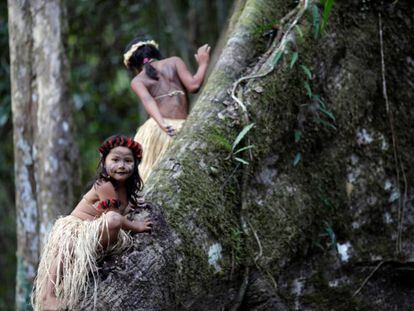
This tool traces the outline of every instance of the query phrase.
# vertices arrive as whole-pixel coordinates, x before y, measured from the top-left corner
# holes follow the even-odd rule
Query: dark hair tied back
[[[128,60],[127,67],[130,69],[134,69],[140,72],[144,68],[146,74],[152,79],[157,80],[159,79],[157,70],[152,66],[150,61],[143,62],[145,58],[149,60],[154,59],[161,59],[162,57],[159,51],[154,45],[150,44],[146,44],[136,50],[131,56]],[[142,41],[136,38],[130,42],[127,46],[125,52],[129,51],[129,49],[136,43]]]

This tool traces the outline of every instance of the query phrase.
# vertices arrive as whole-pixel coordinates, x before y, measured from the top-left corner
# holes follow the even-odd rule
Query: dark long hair
[[[140,161],[134,154],[134,150],[131,150],[133,154],[134,162],[133,172],[131,176],[127,179],[125,183],[127,194],[128,201],[135,207],[138,207],[140,204],[141,192],[143,188],[143,182],[139,174],[138,168]],[[94,184],[98,185],[104,182],[110,181],[116,190],[118,187],[118,183],[115,179],[111,178],[106,170],[105,165],[105,161],[107,156],[110,152],[104,152],[101,157],[98,164],[96,176],[94,182]],[[129,137],[122,135],[114,135],[104,140],[103,146],[108,144],[108,142],[118,141],[122,139],[123,141],[127,141]],[[117,147],[118,145],[114,145],[113,147]],[[123,146],[121,143],[119,146]]]
[[[151,59],[158,59],[158,60],[162,58],[160,51],[153,45],[149,44],[142,46],[135,51],[129,59],[127,65],[128,69],[140,71],[144,68],[146,73],[151,79],[158,80],[158,73],[156,69],[148,62],[144,63],[144,58]],[[141,38],[136,37],[128,44],[126,48],[124,54],[135,44],[143,40],[139,39]]]

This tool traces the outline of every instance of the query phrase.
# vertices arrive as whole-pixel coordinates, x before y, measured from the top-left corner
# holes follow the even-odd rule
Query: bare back
[[[178,75],[176,65],[176,57],[172,57],[161,60],[152,62],[150,63],[157,71],[159,80],[155,80],[148,77],[143,69],[132,81],[138,80],[144,84],[150,94],[156,102],[162,117],[173,119],[186,119],[188,114],[188,101],[187,92]]]

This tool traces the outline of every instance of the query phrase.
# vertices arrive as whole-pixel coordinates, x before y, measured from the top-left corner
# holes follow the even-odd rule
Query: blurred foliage
[[[214,46],[225,23],[233,0],[189,0],[155,1],[143,0],[139,1],[125,0],[116,1],[82,0],[72,0],[65,3],[67,10],[67,22],[66,45],[70,68],[69,89],[76,131],[75,136],[80,152],[79,166],[82,172],[82,188],[93,178],[98,160],[97,149],[101,141],[112,134],[119,133],[134,135],[137,128],[146,118],[137,98],[128,87],[132,77],[124,67],[122,62],[124,47],[136,36],[154,39],[159,42],[161,51],[164,57],[177,55],[190,62],[189,66],[195,70],[193,56],[198,46],[207,43]],[[7,1],[0,1],[0,131],[2,142],[0,146],[0,210],[2,214],[0,221],[0,267],[8,267],[0,270],[0,310],[13,310],[14,297],[15,253],[16,249],[15,226],[13,165],[13,145],[11,112],[7,20]]]

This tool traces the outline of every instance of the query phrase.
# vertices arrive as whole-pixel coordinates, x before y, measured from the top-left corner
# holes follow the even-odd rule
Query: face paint
[[[106,170],[110,177],[120,182],[124,181],[128,178],[133,174],[134,166],[134,159],[131,151],[128,147],[119,146],[112,149],[107,156],[105,160],[105,166]]]

